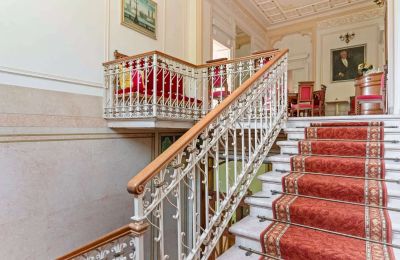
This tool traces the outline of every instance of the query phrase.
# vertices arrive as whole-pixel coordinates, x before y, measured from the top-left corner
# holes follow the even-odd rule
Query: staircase
[[[346,117],[314,118],[292,118],[287,122],[287,49],[215,64],[199,65],[189,64],[167,55],[156,52],[129,57],[106,64],[105,117],[110,120],[135,121],[141,118],[178,121],[190,119],[198,122],[165,151],[129,181],[128,192],[132,194],[134,211],[129,224],[59,258],[60,260],[81,259],[130,259],[134,260],[155,259],[213,259],[215,248],[226,231],[243,199],[250,207],[250,215],[242,219],[228,229],[236,237],[235,244],[218,259],[258,259],[262,251],[260,235],[274,220],[273,202],[282,192],[282,178],[290,169],[290,157],[298,153],[298,141],[305,138],[303,129],[312,122],[329,121],[345,121],[351,119]],[[385,116],[359,116],[356,121],[385,121],[385,138],[386,178],[392,180],[387,186],[388,207],[396,209],[389,212],[392,225],[394,246],[400,244],[400,194],[399,190],[400,166],[396,158],[400,157],[400,143],[391,141],[400,139],[400,118]],[[273,170],[258,177],[262,184],[262,192],[248,196],[248,190],[260,167],[266,161],[273,163]],[[288,139],[277,142],[281,154],[268,157],[283,127]],[[217,96],[216,100],[213,92],[227,85],[234,91],[225,97]],[[296,223],[284,223],[288,230],[296,230]],[[395,247],[394,253],[400,260],[399,249]],[[281,259],[268,254],[268,258]],[[294,252],[302,247],[292,247]],[[300,259],[315,259],[312,257],[304,257]]]
[[[273,166],[273,170],[258,177],[262,184],[262,191],[251,197],[246,198],[245,202],[250,206],[250,215],[233,225],[229,230],[236,238],[236,244],[217,259],[223,260],[246,259],[260,259],[257,253],[262,251],[260,240],[260,233],[273,222],[270,220],[263,221],[258,217],[262,216],[270,219],[274,219],[272,203],[282,194],[271,193],[271,190],[282,192],[282,177],[286,175],[290,170],[290,157],[298,153],[298,141],[305,139],[305,127],[309,126],[311,122],[320,122],[355,121],[355,118],[341,117],[322,117],[320,118],[290,118],[283,130],[287,135],[287,140],[277,142],[281,149],[281,153],[266,158]],[[384,158],[400,158],[400,119],[392,116],[367,116],[356,118],[357,121],[385,121],[384,135],[385,145]],[[392,223],[393,239],[392,244],[396,245],[400,245],[400,211],[400,183],[388,182],[387,185],[388,203],[388,207],[396,209],[398,211],[388,211]],[[386,170],[386,179],[400,180],[400,163],[396,160],[386,160],[385,166]],[[396,259],[400,259],[400,249],[394,248],[394,254]],[[250,248],[255,251],[252,254]]]
[[[128,192],[132,194],[134,210],[131,223],[59,258],[63,260],[76,259],[133,259],[137,260],[152,259],[208,259],[213,256],[215,247],[226,230],[248,190],[250,185],[278,136],[287,118],[287,82],[288,50],[275,50],[230,61],[223,61],[213,64],[197,65],[189,64],[165,54],[155,52],[124,58],[105,64],[106,93],[104,98],[105,119],[127,122],[144,119],[149,120],[157,119],[174,121],[193,120],[198,122],[152,162],[130,180],[128,184]],[[227,86],[230,90],[228,96],[214,95]]]

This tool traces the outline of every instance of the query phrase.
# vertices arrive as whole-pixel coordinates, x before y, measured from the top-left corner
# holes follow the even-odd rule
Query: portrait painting
[[[332,70],[331,75],[332,82],[345,81],[354,80],[358,75],[358,65],[365,62],[366,50],[366,45],[357,45],[359,46],[354,46],[343,48],[331,50],[331,66]]]
[[[151,0],[122,0],[122,5],[121,24],[132,29],[137,31],[150,37],[156,39],[157,23],[157,3]]]

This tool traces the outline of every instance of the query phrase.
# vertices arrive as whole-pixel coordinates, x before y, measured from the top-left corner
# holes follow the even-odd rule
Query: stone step
[[[252,216],[248,216],[236,223],[228,230],[236,236],[236,242],[235,247],[242,246],[248,247],[256,250],[261,251],[260,238],[260,233],[271,223],[270,221],[260,222],[257,217]],[[393,234],[393,244],[399,244],[400,240],[400,235]],[[394,249],[395,257],[396,259],[400,259],[400,249]],[[239,255],[241,257],[232,258],[228,258],[232,260],[235,259],[244,259],[240,253]]]
[[[252,254],[248,256],[246,255],[246,251],[245,251],[241,249],[237,246],[235,245],[230,248],[222,255],[218,257],[217,256],[217,260],[258,260],[259,258],[259,256],[255,254]]]
[[[267,227],[268,227],[271,222],[270,221],[260,222],[258,218],[253,216],[248,216],[233,225],[229,228],[229,232],[236,236],[236,246],[240,246],[239,245],[251,248],[257,250],[261,251],[260,238],[260,233]]]
[[[262,182],[263,192],[270,192],[270,190],[275,190],[282,191],[282,183],[281,181],[283,176],[288,173],[283,173],[276,171],[272,171],[259,175],[258,178]],[[400,208],[400,184],[395,183],[391,183],[387,182],[387,190],[389,198],[388,204],[389,207]],[[400,173],[391,173],[390,175],[386,175],[386,179],[392,177],[391,179],[400,180]],[[400,214],[399,216],[399,223],[400,221]]]
[[[290,169],[290,157],[292,156],[285,154],[278,154],[280,155],[275,155],[267,157],[265,161],[271,163],[272,163],[272,165],[273,171],[282,170],[289,171]],[[394,177],[400,175],[400,163],[395,162],[391,161],[387,161],[385,164],[386,173],[386,177],[389,178],[396,178]]]
[[[277,194],[272,196],[269,190],[267,191],[262,191],[255,194],[253,196],[266,197],[271,197],[269,198],[261,198],[249,197],[244,200],[250,207],[250,216],[256,217],[260,215],[273,218],[272,202],[281,195]],[[400,212],[389,211],[389,215],[392,223],[392,229],[395,236],[400,236]],[[400,208],[400,200],[395,201],[389,199],[388,207]]]
[[[298,141],[278,141],[277,144],[280,148],[281,154],[298,154]],[[385,152],[385,158],[400,158],[400,143],[386,143],[384,144]]]
[[[290,117],[286,123],[285,128],[307,127],[313,122],[357,122],[380,121],[384,121],[386,126],[400,126],[400,115],[359,115],[357,116],[337,116],[315,117]]]
[[[305,138],[304,129],[306,128],[288,128],[284,129],[284,131],[287,135],[287,139],[290,140],[300,140]],[[384,133],[384,140],[389,141],[396,140],[400,140],[400,127],[398,128],[385,128]]]

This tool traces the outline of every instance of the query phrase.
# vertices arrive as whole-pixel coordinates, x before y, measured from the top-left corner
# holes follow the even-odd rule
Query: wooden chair
[[[350,112],[349,110],[348,115],[356,115],[356,109],[355,100],[355,96],[350,96]]]
[[[313,115],[324,116],[325,116],[325,99],[326,91],[327,87],[325,85],[321,85],[321,89],[313,92],[314,106],[313,111]]]
[[[306,81],[304,82],[299,82],[298,91],[298,97],[297,104],[292,104],[291,109],[291,116],[293,116],[295,111],[296,113],[297,111],[297,116],[300,116],[300,112],[303,112],[304,116],[306,113],[311,115],[309,116],[313,116],[314,112],[314,101],[313,96],[314,82],[312,81]]]

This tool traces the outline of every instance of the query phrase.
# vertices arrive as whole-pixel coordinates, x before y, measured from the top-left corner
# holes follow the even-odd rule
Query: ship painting
[[[157,5],[154,1],[150,0],[122,0],[122,20],[121,24],[135,30],[148,36],[152,38],[156,39],[156,32],[157,10]]]

